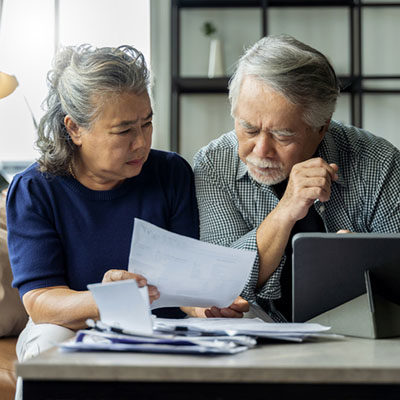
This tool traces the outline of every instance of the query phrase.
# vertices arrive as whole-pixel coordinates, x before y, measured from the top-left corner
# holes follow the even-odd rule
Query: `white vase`
[[[225,72],[224,68],[222,52],[222,47],[220,39],[214,38],[216,39],[211,39],[210,44],[209,64],[208,73],[208,77],[211,78],[221,77],[225,76]]]

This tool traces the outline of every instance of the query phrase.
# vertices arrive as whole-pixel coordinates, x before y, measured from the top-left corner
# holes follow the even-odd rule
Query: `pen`
[[[325,213],[325,205],[318,199],[317,199],[314,201],[314,205],[323,222],[324,226],[326,232],[330,232],[329,231],[327,227]]]
[[[99,332],[106,333],[113,333],[121,335],[125,335],[138,337],[159,338],[164,338],[167,336],[155,333],[138,332],[117,327],[109,325],[101,321],[95,321],[92,319],[86,319],[86,323],[90,329],[91,328]]]
[[[97,331],[102,332],[109,332],[122,333],[123,330],[119,328],[113,327],[105,324],[100,321],[96,321],[92,319],[87,319],[86,322],[87,326]]]

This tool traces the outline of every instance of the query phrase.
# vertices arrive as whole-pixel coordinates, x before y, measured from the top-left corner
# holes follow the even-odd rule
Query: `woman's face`
[[[86,129],[76,126],[71,133],[66,116],[65,123],[73,141],[78,147],[78,157],[74,161],[74,172],[78,180],[84,185],[94,190],[109,190],[118,185],[127,178],[137,176],[141,171],[143,165],[147,159],[150,151],[152,134],[152,111],[149,96],[146,92],[139,95],[127,92],[115,96],[103,106],[98,117],[93,123],[90,129]]]

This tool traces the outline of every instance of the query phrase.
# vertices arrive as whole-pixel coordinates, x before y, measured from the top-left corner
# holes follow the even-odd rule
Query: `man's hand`
[[[241,297],[239,295],[235,300],[229,307],[223,308],[213,307],[209,308],[191,307],[180,307],[184,312],[190,316],[194,317],[203,318],[242,318],[245,312],[249,311],[249,303]]]
[[[331,192],[331,185],[332,181],[336,181],[338,178],[337,172],[339,167],[335,164],[329,164],[321,158],[313,158],[294,165],[292,168],[286,190],[282,198],[277,207],[282,213],[290,218],[294,222],[298,221],[306,216],[310,207],[316,199],[324,202],[329,200]]]
[[[212,307],[209,309],[205,309],[205,316],[208,318],[242,318],[244,312],[249,312],[249,303],[241,297],[239,295],[235,300],[229,307],[223,308]]]
[[[139,287],[143,287],[147,285],[147,280],[141,275],[130,272],[125,270],[115,269],[110,269],[103,275],[102,283],[106,283],[123,280],[132,279],[136,280]],[[152,285],[148,285],[148,290],[150,302],[151,303],[156,300],[160,297],[157,287]]]

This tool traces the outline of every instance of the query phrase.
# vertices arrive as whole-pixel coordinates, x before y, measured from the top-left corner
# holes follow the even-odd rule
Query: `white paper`
[[[173,330],[176,326],[189,328],[191,330],[197,330],[203,332],[215,332],[230,331],[242,334],[252,334],[257,336],[263,333],[290,334],[308,334],[324,332],[331,328],[315,323],[267,323],[258,318],[198,318],[172,319],[156,318],[154,328],[161,327],[169,327]]]
[[[129,259],[129,271],[142,275],[147,279],[148,283],[157,287],[160,293],[160,298],[151,304],[151,308],[186,306],[208,307],[212,306],[227,307],[239,296],[247,280],[254,263],[256,252],[225,247],[207,243],[170,232],[142,220],[135,218],[134,228]]]
[[[150,311],[148,292],[147,287],[138,288],[137,284],[135,280],[123,280],[109,283],[89,284],[88,288],[91,292],[99,309],[101,321],[108,325],[146,334],[152,333],[152,319]]]

